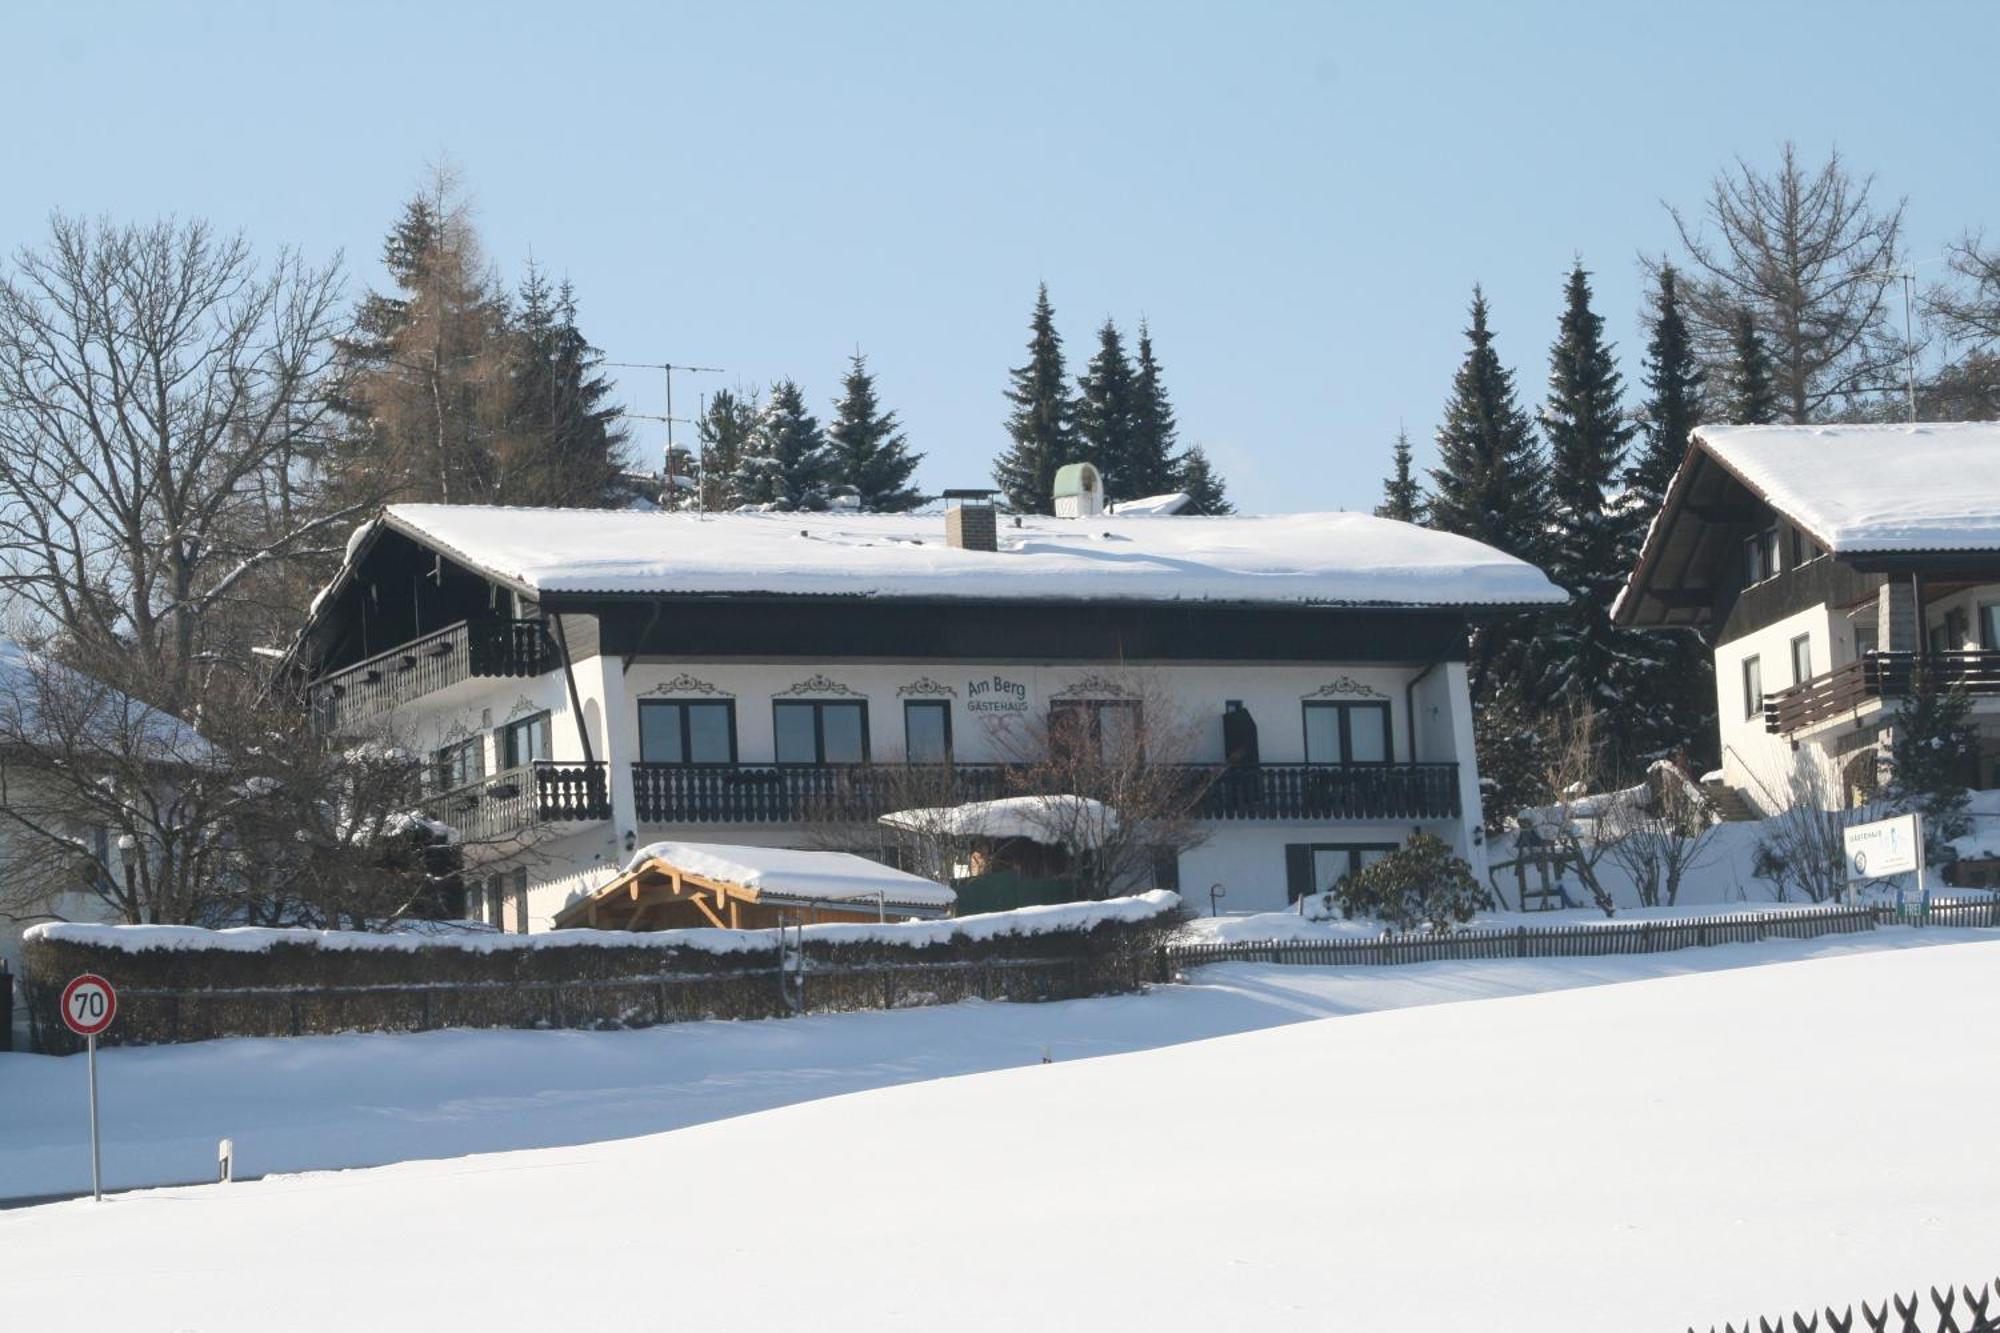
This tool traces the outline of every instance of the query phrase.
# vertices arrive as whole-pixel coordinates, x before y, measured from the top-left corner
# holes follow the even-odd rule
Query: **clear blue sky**
[[[472,187],[488,252],[511,279],[530,254],[577,284],[585,332],[614,359],[715,364],[747,384],[795,375],[824,412],[851,350],[861,346],[926,459],[918,479],[929,488],[982,483],[1001,443],[1005,369],[1021,360],[1035,282],[1047,280],[1077,370],[1103,317],[1150,319],[1186,439],[1206,444],[1246,509],[1372,506],[1399,421],[1429,454],[1475,279],[1486,284],[1501,350],[1531,401],[1541,394],[1565,269],[1580,254],[1636,389],[1641,253],[1672,244],[1663,198],[1692,205],[1732,153],[1767,162],[1786,137],[1815,158],[1834,144],[1891,199],[1904,195],[1919,259],[1969,226],[2000,225],[1991,92],[2000,7],[1989,4],[1082,4],[85,4],[16,0],[5,17],[13,125],[0,147],[0,243],[35,242],[52,208],[138,219],[190,213],[321,259],[344,250],[355,290],[380,282],[379,239],[429,160],[449,154]],[[659,412],[658,381],[624,371],[627,407]]]

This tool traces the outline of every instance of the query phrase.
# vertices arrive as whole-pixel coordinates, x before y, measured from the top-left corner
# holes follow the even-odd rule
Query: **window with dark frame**
[[[864,763],[870,759],[866,701],[828,700],[778,700],[773,703],[775,761],[780,764],[811,765],[853,764]]]
[[[1286,845],[1288,900],[1296,903],[1302,897],[1331,890],[1345,877],[1375,863],[1397,850],[1397,845],[1389,843],[1312,843]]]
[[[1978,619],[1981,648],[1987,651],[2000,650],[2000,603],[1982,604],[1978,609]]]
[[[1797,685],[1802,684],[1812,676],[1811,643],[1810,634],[1796,636],[1790,642],[1790,652],[1792,676],[1792,684]]]
[[[1746,538],[1744,546],[1745,556],[1744,581],[1746,586],[1766,580],[1779,572],[1779,530],[1773,527]]]
[[[1062,699],[1051,701],[1049,712],[1050,744],[1054,748],[1082,747],[1084,753],[1104,761],[1115,762],[1136,750],[1143,755],[1143,722],[1141,701],[1130,699]]]
[[[1763,713],[1764,695],[1761,677],[1761,664],[1758,656],[1753,655],[1744,659],[1742,665],[1742,678],[1745,715],[1746,720],[1758,717]]]
[[[906,762],[913,764],[942,765],[951,763],[952,739],[950,704],[942,700],[905,700],[904,705],[905,743]]]
[[[485,757],[484,736],[469,737],[461,741],[439,748],[433,755],[433,782],[435,791],[449,791],[478,782],[485,777]]]
[[[1389,703],[1381,702],[1306,701],[1302,703],[1306,762],[1310,764],[1339,765],[1365,765],[1388,764],[1394,761]]]
[[[537,761],[545,761],[551,758],[551,714],[544,711],[506,724],[498,730],[498,748],[501,769],[515,769]]]
[[[641,763],[652,764],[691,765],[732,764],[737,758],[734,702],[726,700],[641,700],[639,704]]]

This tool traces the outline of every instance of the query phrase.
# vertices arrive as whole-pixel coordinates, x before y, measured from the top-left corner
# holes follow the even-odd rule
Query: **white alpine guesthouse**
[[[1200,843],[1159,864],[1154,877],[1201,903],[1218,884],[1230,909],[1278,908],[1427,829],[1484,872],[1479,796],[1464,659],[1467,618],[1559,603],[1563,595],[1534,567],[1464,538],[1354,513],[1212,518],[1082,512],[1067,518],[998,514],[980,493],[959,493],[945,514],[671,513],[396,504],[354,534],[343,567],[316,601],[290,657],[323,724],[349,736],[377,735],[430,754],[436,790],[430,813],[468,837],[469,911],[511,930],[546,929],[557,913],[611,879],[633,848],[668,840],[742,846],[811,847],[828,813],[864,832],[893,807],[894,775],[916,765],[947,774],[955,801],[1007,796],[1003,732],[1060,713],[1108,745],[1162,699],[1191,718],[1192,751],[1172,760],[1218,777],[1195,810]],[[518,846],[474,839],[494,830],[533,830]]]

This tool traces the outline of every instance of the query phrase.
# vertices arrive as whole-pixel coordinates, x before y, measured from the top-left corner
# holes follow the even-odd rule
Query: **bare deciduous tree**
[[[1552,805],[1523,813],[1520,821],[1561,854],[1566,869],[1573,870],[1595,905],[1609,917],[1615,913],[1615,899],[1602,882],[1597,869],[1611,849],[1615,834],[1604,817],[1609,796],[1594,794],[1609,770],[1605,757],[1605,744],[1594,708],[1586,702],[1569,706],[1557,719],[1545,777],[1546,788],[1554,794]]]
[[[1126,669],[1100,682],[1100,696],[1055,702],[1046,713],[994,731],[994,747],[1010,765],[1009,784],[1018,795],[1036,797],[1079,796],[1083,801],[1044,800],[1036,807],[1045,840],[1075,851],[1074,879],[1081,898],[1106,898],[1152,883],[1159,865],[1204,841],[1194,812],[1220,773],[1193,762],[1199,751],[1200,725],[1150,673]]]
[[[1777,170],[1766,175],[1741,159],[1714,180],[1702,210],[1692,215],[1668,206],[1691,262],[1684,273],[1686,305],[1705,358],[1714,366],[1727,365],[1730,333],[1739,311],[1748,310],[1770,350],[1781,409],[1794,422],[1820,421],[1838,401],[1895,386],[1905,349],[1887,324],[1889,288],[1894,284],[1905,202],[1881,211],[1871,205],[1873,178],[1852,176],[1836,151],[1817,170],[1800,163],[1795,145],[1784,144]]]
[[[296,474],[326,412],[324,391],[341,317],[338,267],[312,268],[290,252],[261,267],[241,238],[217,236],[206,223],[92,224],[57,215],[45,249],[21,249],[0,288],[0,587],[83,654],[90,674],[183,714],[195,707],[197,665],[210,645],[212,613],[267,567],[322,547],[350,514],[298,501]]]
[[[1675,905],[1686,874],[1701,864],[1711,844],[1717,820],[1703,793],[1671,762],[1654,763],[1644,783],[1618,793],[1606,817],[1609,826],[1611,855],[1632,881],[1640,906]]]
[[[1827,773],[1809,753],[1800,753],[1787,780],[1783,805],[1765,822],[1754,865],[1754,874],[1772,884],[1774,898],[1783,902],[1796,895],[1816,903],[1835,899],[1846,889],[1848,873],[1843,831],[1851,824],[1874,817],[1870,809],[1842,809]]]

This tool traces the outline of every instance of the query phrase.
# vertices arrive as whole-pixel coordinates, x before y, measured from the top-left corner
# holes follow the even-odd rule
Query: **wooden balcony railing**
[[[442,792],[426,802],[426,813],[457,830],[466,843],[488,842],[516,835],[543,824],[605,820],[611,816],[606,763],[541,761],[502,771],[470,784]]]
[[[1767,731],[1783,736],[1850,712],[1872,701],[1898,699],[1910,693],[1920,672],[1927,673],[1936,687],[1960,689],[1971,695],[2000,695],[2000,652],[1977,650],[1942,652],[1875,652],[1765,698],[1764,711]]]
[[[379,714],[470,677],[523,677],[539,675],[554,668],[559,660],[543,620],[498,619],[458,622],[312,682],[308,699],[319,724],[330,731]]]
[[[688,765],[638,764],[633,767],[636,813],[640,822],[660,824],[864,822],[898,809],[971,802],[1022,794],[1019,771],[1004,765],[909,766],[896,764],[804,766],[750,764]],[[1262,764],[1233,769],[1187,764],[1192,816],[1210,820],[1285,820],[1444,819],[1460,815],[1457,764],[1353,765]]]
[[[1265,764],[1224,771],[1210,787],[1196,810],[1200,818],[1225,820],[1290,820],[1435,819],[1456,818],[1460,813],[1458,764],[1452,763],[1384,765],[1347,765]]]

